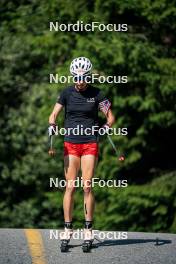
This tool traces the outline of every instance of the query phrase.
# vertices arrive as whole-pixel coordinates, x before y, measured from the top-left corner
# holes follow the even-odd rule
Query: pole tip
[[[50,148],[48,152],[49,156],[55,156],[56,154],[56,153],[55,149],[51,148]]]

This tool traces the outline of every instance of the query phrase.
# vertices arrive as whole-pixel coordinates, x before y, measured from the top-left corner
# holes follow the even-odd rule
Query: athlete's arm
[[[106,121],[107,119],[106,123],[110,126],[108,127],[112,127],[112,126],[115,122],[115,118],[114,114],[113,114],[111,109],[110,108],[106,114],[104,112],[105,117],[106,115]]]
[[[58,115],[61,111],[63,107],[63,105],[62,104],[56,103],[52,112],[49,117],[49,124],[55,124],[56,122],[57,117]]]

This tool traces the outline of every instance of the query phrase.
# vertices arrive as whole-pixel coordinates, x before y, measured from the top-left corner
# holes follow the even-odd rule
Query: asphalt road
[[[15,229],[0,229],[0,264],[69,264],[73,263],[88,264],[110,264],[108,263],[114,264],[118,263],[125,264],[150,264],[148,263],[157,264],[176,264],[176,234],[148,233],[131,232],[127,233],[127,238],[123,239],[102,239],[98,232],[94,241],[94,245],[90,253],[83,253],[81,247],[82,240],[72,239],[70,243],[70,247],[68,253],[61,253],[60,248],[59,231],[53,230],[37,230],[33,229],[29,230]],[[103,235],[107,235],[106,231]],[[120,235],[116,232],[116,236]],[[158,243],[156,240],[158,237]]]

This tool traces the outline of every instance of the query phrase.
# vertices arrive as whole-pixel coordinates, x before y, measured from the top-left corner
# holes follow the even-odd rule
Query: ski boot
[[[92,245],[94,239],[92,233],[92,229],[84,229],[84,241],[82,245],[82,249],[84,253],[87,253],[91,251]]]
[[[64,232],[63,232],[60,234],[61,246],[60,245],[61,252],[67,252],[69,247],[69,243],[73,233],[73,229],[71,229],[65,228]]]

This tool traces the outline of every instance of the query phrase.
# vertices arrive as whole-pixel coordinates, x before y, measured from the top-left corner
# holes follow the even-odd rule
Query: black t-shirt
[[[62,91],[58,98],[57,103],[62,104],[65,108],[65,131],[68,131],[64,137],[64,141],[75,143],[79,143],[98,142],[98,114],[99,104],[105,100],[107,100],[100,89],[94,87],[89,85],[85,91],[77,91],[75,87],[71,86],[67,88]],[[96,126],[94,131],[90,130],[93,126]],[[87,131],[84,129],[88,128]]]

